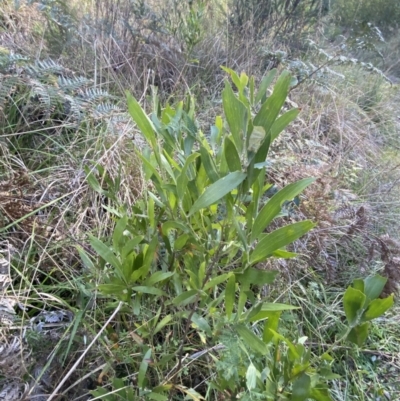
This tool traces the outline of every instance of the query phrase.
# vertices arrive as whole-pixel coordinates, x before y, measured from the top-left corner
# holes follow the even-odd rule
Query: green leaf
[[[314,388],[311,390],[310,397],[311,398],[317,401],[332,401],[332,398],[330,397],[328,389],[322,388]]]
[[[193,178],[194,177],[188,177],[188,169],[190,172],[190,170],[192,163],[201,155],[198,153],[192,153],[186,160],[184,165],[180,174],[177,178],[177,194],[180,201],[182,201],[184,197],[184,195],[188,189],[187,186],[189,180]]]
[[[136,246],[142,242],[144,238],[143,236],[136,236],[136,237],[130,240],[125,244],[120,252],[121,258],[123,260],[132,252],[134,251]]]
[[[281,303],[263,303],[261,309],[263,311],[267,311],[271,312],[282,311],[293,310],[300,309],[300,308],[295,306]]]
[[[196,290],[191,290],[184,292],[179,295],[172,300],[172,304],[174,304],[176,306],[184,306],[194,301],[197,297],[198,291]]]
[[[139,388],[143,388],[144,386],[144,381],[145,377],[148,367],[149,362],[151,357],[151,352],[152,352],[151,348],[149,349],[148,349],[140,365],[138,375],[138,384]]]
[[[262,105],[259,111],[252,122],[256,126],[262,126],[267,134],[270,134],[270,130],[273,124],[277,118],[282,107],[287,97],[291,78],[289,71],[284,71],[280,76],[277,81],[275,85],[274,90],[272,94]]]
[[[369,303],[367,310],[364,313],[362,317],[362,321],[368,321],[377,318],[381,316],[388,310],[392,307],[394,302],[394,298],[393,294],[383,299],[375,299]]]
[[[127,97],[128,109],[129,113],[146,139],[153,149],[156,149],[156,139],[154,131],[154,127],[151,121],[144,112],[140,105],[136,100],[129,92],[126,93]]]
[[[104,191],[101,186],[94,174],[94,169],[90,169],[88,166],[84,166],[84,168],[86,175],[86,179],[90,187],[96,192],[102,194],[104,193]]]
[[[354,288],[362,292],[362,293],[366,293],[364,291],[365,283],[364,285],[364,280],[360,279],[357,279],[353,280],[353,288]]]
[[[312,229],[316,225],[308,220],[303,221],[282,227],[263,237],[256,246],[250,256],[250,263],[253,264],[264,260],[273,254],[277,250],[291,243],[299,238]]]
[[[252,391],[255,387],[256,389],[257,381],[257,377],[261,375],[260,374],[258,370],[256,368],[253,363],[250,363],[250,364],[247,369],[246,374],[246,385],[249,391]]]
[[[357,320],[359,315],[362,311],[366,300],[366,296],[361,292],[351,287],[348,287],[344,295],[343,299],[343,303],[346,316],[348,323],[352,326]]]
[[[154,273],[144,282],[144,285],[149,286],[151,286],[172,276],[176,273],[172,272],[166,272],[158,271]]]
[[[237,171],[241,171],[242,167],[239,155],[236,148],[234,144],[230,139],[229,137],[225,137],[224,144],[224,154],[228,167],[231,172]]]
[[[299,109],[291,109],[283,114],[283,115],[276,119],[271,128],[271,141],[275,140],[278,136],[291,122],[295,120],[298,115],[300,111]]]
[[[290,201],[298,195],[310,184],[316,180],[313,178],[306,178],[294,183],[288,185],[282,189],[272,196],[270,200],[266,203],[257,216],[254,222],[252,231],[251,236],[251,241],[253,241],[257,238],[279,213],[281,211],[282,203],[285,201]]]
[[[280,311],[272,312],[264,311],[266,312],[260,312],[265,314],[265,315],[268,319],[265,323],[264,327],[263,336],[263,340],[267,345],[274,338],[274,334],[273,333],[278,331],[279,324],[281,313]]]
[[[257,152],[265,138],[266,134],[265,129],[261,126],[254,126],[251,134],[249,139],[248,148],[247,150],[253,154]]]
[[[152,400],[157,401],[168,401],[168,396],[154,392],[150,392],[152,393],[146,393],[146,397]]]
[[[162,330],[172,319],[172,317],[171,315],[167,315],[157,324],[154,330],[153,334],[155,334]]]
[[[132,290],[136,292],[149,294],[154,295],[158,295],[163,296],[167,294],[163,291],[155,287],[145,286],[135,286],[131,288],[133,289]]]
[[[243,89],[243,85],[240,78],[239,77],[235,71],[227,67],[223,66],[221,66],[221,70],[222,69],[230,75],[233,82],[238,90],[242,90]]]
[[[230,278],[231,273],[225,273],[221,275],[215,277],[205,284],[203,290],[206,291],[220,284],[228,279],[229,276]]]
[[[372,300],[378,298],[382,292],[385,285],[388,279],[379,275],[374,275],[376,276],[371,276],[364,279],[364,294],[366,295],[367,299],[371,301]]]
[[[236,273],[236,280],[238,281],[247,288],[252,284],[259,285],[257,286],[262,286],[266,284],[271,284],[274,280],[279,271],[270,271],[260,270],[252,267],[248,267],[243,273]]]
[[[261,340],[251,331],[244,325],[237,325],[236,330],[246,345],[251,348],[256,352],[262,355],[266,355],[268,353],[268,349],[265,343]]]
[[[94,269],[94,265],[92,261],[88,255],[81,246],[77,245],[76,248],[85,267],[90,270]]]
[[[370,324],[369,322],[366,322],[362,324],[354,327],[353,327],[347,337],[348,340],[353,343],[360,347],[361,347],[367,338],[368,336],[368,332]]]
[[[98,239],[95,237],[91,235],[89,235],[91,247],[96,251],[99,256],[116,269],[116,273],[120,276],[121,279],[126,280],[128,279],[124,277],[122,277],[122,266],[120,262],[110,248]]]
[[[241,172],[233,172],[220,179],[208,187],[206,189],[203,193],[195,202],[191,208],[189,212],[189,216],[192,215],[201,209],[209,206],[215,203],[242,183],[245,178],[246,178],[246,174]]]
[[[310,397],[311,384],[311,380],[309,376],[307,374],[303,373],[293,382],[291,401],[303,401]]]
[[[211,335],[212,333],[211,329],[206,319],[196,313],[195,312],[192,316],[191,320],[198,328],[206,333],[206,334]]]
[[[235,298],[235,290],[236,284],[235,279],[235,275],[231,274],[228,280],[225,291],[225,308],[228,319],[230,319],[232,315]]]
[[[244,139],[247,133],[248,119],[248,112],[247,108],[235,95],[231,87],[228,82],[225,82],[225,88],[222,93],[223,106],[226,118],[237,150],[240,155],[242,152],[244,143]]]
[[[216,170],[215,164],[210,155],[209,151],[203,146],[201,146],[200,150],[201,158],[204,168],[208,177],[213,184],[216,181],[220,178]]]
[[[119,219],[115,227],[113,235],[113,246],[115,251],[120,251],[121,244],[123,236],[127,223],[127,216],[125,216],[121,219]]]
[[[262,98],[266,96],[266,93],[269,86],[273,80],[276,75],[277,71],[276,67],[275,69],[270,70],[267,74],[262,80],[259,86],[259,88],[257,94],[255,98],[255,103],[257,104],[260,100],[261,102]]]

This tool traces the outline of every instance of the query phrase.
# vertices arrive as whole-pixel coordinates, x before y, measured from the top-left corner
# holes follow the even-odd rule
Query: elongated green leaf
[[[243,153],[242,152],[244,143],[244,139],[247,133],[248,119],[248,111],[246,107],[235,95],[231,87],[228,82],[225,82],[225,88],[222,93],[223,106],[225,114],[234,142],[239,154]]]
[[[278,136],[291,122],[295,120],[298,115],[300,111],[299,109],[291,109],[276,119],[271,128],[271,141],[275,140]]]
[[[241,171],[242,167],[239,155],[236,148],[234,144],[229,138],[230,137],[226,137],[224,143],[224,154],[228,167],[231,172],[237,171]]]
[[[220,178],[216,170],[215,164],[210,155],[208,151],[205,147],[201,146],[200,150],[201,158],[203,165],[208,177],[213,184],[216,181]]]
[[[213,288],[218,285],[227,280],[230,275],[230,273],[225,273],[221,275],[215,277],[205,284],[204,289],[204,291],[207,291],[209,289]]]
[[[263,303],[261,309],[261,311],[267,311],[272,312],[283,311],[300,309],[300,308],[295,306],[281,303]]]
[[[136,100],[131,94],[127,92],[127,97],[128,109],[129,113],[146,139],[153,149],[157,148],[156,147],[156,138],[154,132],[154,127],[151,121],[147,116],[139,104]]]
[[[162,330],[168,323],[172,321],[172,319],[173,319],[171,315],[167,315],[157,324],[154,330],[153,334],[155,334]]]
[[[349,324],[352,325],[355,323],[363,308],[366,300],[366,296],[361,292],[351,287],[348,287],[344,295],[343,299],[343,303],[346,316]]]
[[[149,294],[154,295],[161,295],[159,296],[166,295],[166,293],[165,292],[155,287],[147,286],[136,286],[132,287],[132,290],[136,292]]]
[[[271,96],[264,102],[259,111],[255,117],[252,123],[256,126],[262,126],[267,134],[270,134],[270,130],[273,124],[277,118],[282,107],[287,97],[291,78],[289,71],[284,71],[280,76],[277,81],[275,85],[274,90]]]
[[[177,306],[184,306],[194,301],[197,297],[198,290],[190,290],[185,292],[184,292],[179,295],[172,300],[172,304],[176,305]]]
[[[144,356],[139,368],[138,379],[138,384],[139,388],[143,388],[144,386],[144,381],[145,377],[151,357],[152,350],[150,349],[149,348]]]
[[[393,294],[388,297],[383,299],[375,299],[369,303],[367,310],[364,313],[362,317],[362,321],[368,321],[377,318],[381,316],[388,310],[393,306],[394,301]]]
[[[134,251],[136,246],[141,242],[142,242],[144,237],[142,236],[138,236],[128,241],[123,247],[120,253],[121,255],[121,259],[124,260],[130,253]]]
[[[225,291],[225,309],[228,319],[230,319],[232,315],[235,298],[235,285],[236,287],[235,279],[235,275],[231,274],[231,275],[228,280]]]
[[[227,67],[223,66],[221,66],[222,69],[230,75],[233,82],[238,90],[242,90],[243,89],[243,85],[240,78],[239,77],[235,71]]]
[[[149,286],[151,286],[157,283],[167,279],[175,274],[174,272],[166,272],[158,271],[154,273],[144,282],[144,285]]]
[[[266,344],[244,325],[241,324],[236,326],[236,330],[246,345],[253,349],[255,351],[262,355],[266,355],[268,351]]]
[[[269,86],[273,80],[276,75],[277,71],[277,69],[273,68],[275,69],[270,70],[267,74],[262,80],[259,86],[259,88],[255,98],[255,103],[257,104],[262,98],[266,96],[266,93]]]
[[[379,275],[375,275],[373,276],[367,277],[364,281],[364,293],[369,301],[378,298],[382,292],[385,285],[388,279]]]
[[[116,252],[120,251],[120,248],[123,236],[127,223],[127,216],[124,216],[122,219],[118,220],[118,221],[115,227],[113,235],[113,245],[114,249]]]
[[[264,260],[273,254],[277,250],[291,243],[299,238],[312,229],[316,225],[308,220],[303,221],[282,227],[276,230],[262,238],[253,251],[250,256],[250,262],[253,264]]]
[[[198,198],[189,211],[189,216],[195,213],[201,209],[209,206],[215,203],[242,183],[245,178],[246,178],[246,174],[241,172],[233,172],[220,179],[208,187],[206,189],[202,195]]]
[[[271,284],[274,280],[279,271],[270,271],[260,270],[253,267],[249,267],[242,273],[236,273],[236,280],[247,288],[252,284],[262,286],[266,284]]]
[[[263,336],[263,341],[267,344],[274,339],[274,337],[273,333],[278,331],[279,324],[281,313],[280,311],[272,312],[264,311],[266,312],[261,312],[267,314],[266,316],[268,319],[265,323],[264,327]]]
[[[116,269],[116,273],[120,275],[121,275],[122,270],[122,266],[120,262],[110,248],[94,236],[90,235],[90,243],[93,248],[98,254],[99,256]],[[126,278],[124,277],[120,277],[121,279],[126,280]]]
[[[94,264],[88,255],[81,246],[77,245],[76,248],[80,256],[84,266],[89,270],[94,269]]]
[[[281,211],[282,203],[285,201],[290,201],[303,191],[310,184],[316,180],[313,178],[307,178],[288,185],[278,192],[266,203],[257,216],[254,222],[252,231],[251,236],[251,241],[254,241],[264,230],[279,213]]]
[[[246,374],[246,384],[249,391],[254,390],[252,389],[256,388],[257,379],[260,375],[259,371],[256,368],[253,364],[254,363],[250,363],[250,364],[248,367]]]
[[[190,170],[191,164],[201,155],[198,153],[192,153],[186,160],[181,172],[177,179],[177,194],[180,201],[182,201],[187,190],[187,185],[190,179],[194,177],[188,177],[188,170]]]

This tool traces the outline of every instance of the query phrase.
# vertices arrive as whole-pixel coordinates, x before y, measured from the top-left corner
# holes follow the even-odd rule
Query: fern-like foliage
[[[24,57],[18,56],[0,47],[0,123],[13,132],[21,132],[45,126],[50,127],[56,126],[69,127],[75,127],[81,123],[85,117],[90,118],[112,118],[114,113],[119,116],[125,112],[115,104],[116,98],[103,89],[93,86],[93,81],[83,76],[79,76],[59,63],[51,59],[34,61]]]

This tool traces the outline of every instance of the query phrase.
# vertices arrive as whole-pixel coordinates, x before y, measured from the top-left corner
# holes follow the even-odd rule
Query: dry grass
[[[119,208],[132,208],[145,186],[135,151],[141,137],[130,124],[113,125],[108,130],[100,129],[95,121],[88,121],[86,126],[76,131],[68,141],[56,133],[51,137],[53,146],[39,152],[34,149],[17,149],[12,137],[25,133],[15,132],[0,138],[0,235],[6,246],[1,261],[7,260],[7,269],[2,271],[1,306],[9,309],[2,319],[11,323],[9,328],[1,328],[0,348],[3,358],[0,370],[10,357],[12,365],[22,369],[21,359],[28,360],[32,374],[27,382],[6,382],[10,399],[23,399],[23,393],[37,391],[55,395],[57,377],[71,373],[63,388],[70,398],[87,393],[86,377],[96,377],[100,385],[108,367],[118,363],[112,336],[95,337],[107,329],[106,323],[118,307],[104,302],[96,292],[96,277],[82,262],[77,251],[79,247],[91,252],[86,244],[88,232],[100,237],[109,237]],[[347,80],[332,77],[326,88],[304,84],[291,93],[291,100],[302,108],[301,116],[276,142],[271,152],[270,180],[281,187],[303,177],[316,176],[317,182],[305,192],[300,205],[288,219],[308,217],[319,223],[315,231],[294,245],[303,258],[271,265],[285,271],[292,284],[286,293],[296,298],[298,283],[305,277],[317,283],[321,276],[333,287],[346,285],[354,276],[365,276],[375,270],[389,276],[386,293],[396,291],[399,280],[399,261],[400,169],[399,146],[400,114],[398,89],[361,71],[349,67],[341,70]],[[126,2],[110,1],[86,3],[97,24],[107,19],[115,29],[113,37],[105,30],[94,33],[80,25],[77,38],[60,51],[56,43],[50,45],[43,29],[46,20],[34,4],[15,11],[9,1],[1,5],[2,23],[8,29],[0,33],[0,46],[39,58],[55,55],[70,68],[94,78],[94,88],[108,88],[119,95],[130,89],[150,110],[149,94],[151,85],[157,85],[163,96],[178,98],[189,90],[197,95],[205,108],[198,113],[206,133],[221,107],[217,102],[224,75],[218,66],[223,65],[261,77],[269,65],[254,49],[262,45],[246,40],[234,43],[227,40],[227,29],[218,26],[222,21],[219,13],[193,51],[188,55],[174,34],[156,32],[148,10],[138,18]],[[47,341],[47,349],[33,361],[24,357],[38,346],[34,339],[26,345],[26,329],[38,324],[37,315],[56,311],[56,323],[43,319],[43,325],[50,325],[39,341]],[[95,173],[103,191],[110,190],[109,181],[121,181],[111,200],[89,186],[84,167]],[[339,302],[335,297],[330,309],[321,307],[322,318],[316,321],[326,330],[336,321],[335,312]],[[98,339],[83,364],[74,365],[86,344],[94,339]],[[297,295],[297,302],[310,311],[314,304]],[[79,329],[72,333],[68,314],[74,314]],[[397,63],[393,60],[386,68],[391,75],[397,71]],[[46,365],[47,355],[51,355],[51,370]],[[95,169],[98,164],[104,168],[104,176]],[[334,390],[343,396],[347,388]],[[11,376],[23,376],[20,371]],[[129,342],[125,337],[118,343]],[[38,131],[31,134],[41,137]]]

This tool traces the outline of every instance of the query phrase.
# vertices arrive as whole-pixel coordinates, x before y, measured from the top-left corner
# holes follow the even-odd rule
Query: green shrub
[[[146,179],[150,181],[146,194],[130,209],[110,210],[116,217],[116,226],[111,238],[101,240],[91,235],[90,244],[100,258],[96,265],[81,248],[82,261],[92,270],[97,266],[98,289],[106,300],[108,308],[115,308],[114,299],[123,304],[120,325],[127,331],[135,331],[137,346],[124,361],[136,374],[135,396],[131,387],[119,379],[114,380],[114,392],[98,389],[92,393],[102,399],[113,400],[119,394],[125,399],[181,399],[177,394],[184,394],[191,399],[215,399],[212,394],[227,394],[233,399],[303,400],[310,398],[317,400],[330,400],[326,381],[336,377],[330,370],[332,359],[328,352],[314,359],[303,338],[286,338],[279,330],[281,312],[297,309],[289,305],[265,302],[259,295],[261,288],[273,282],[278,272],[265,269],[263,262],[269,258],[291,258],[297,255],[284,248],[313,228],[313,222],[302,221],[272,229],[272,223],[280,214],[282,205],[299,195],[314,179],[308,178],[289,185],[269,197],[265,195],[270,187],[266,181],[266,158],[271,143],[297,115],[300,110],[294,109],[281,113],[291,82],[291,76],[286,71],[279,77],[270,97],[267,90],[275,76],[276,70],[269,71],[256,91],[253,77],[226,69],[238,92],[227,82],[221,96],[226,120],[218,116],[209,136],[204,135],[195,124],[193,99],[161,109],[157,97],[153,96],[153,111],[149,119],[134,97],[128,95],[128,107],[131,115],[149,145],[140,154]],[[345,294],[343,303],[349,325],[337,341],[347,339],[359,346],[366,339],[370,320],[385,312],[393,304],[393,297],[377,300],[386,279],[376,277],[365,281],[358,280]],[[202,369],[201,357],[219,349],[223,355],[209,368],[214,378],[207,385],[202,396],[195,390],[188,371],[196,365],[197,377]],[[88,169],[88,180],[93,189],[110,198],[119,185],[107,178],[108,193]]]

